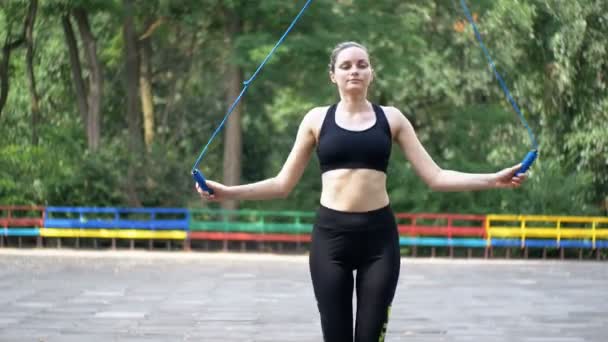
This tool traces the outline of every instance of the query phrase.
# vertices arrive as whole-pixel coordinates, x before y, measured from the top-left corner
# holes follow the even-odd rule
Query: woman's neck
[[[340,109],[345,112],[350,113],[360,113],[369,111],[370,105],[366,97],[362,96],[347,96],[341,95],[341,100],[339,104]]]

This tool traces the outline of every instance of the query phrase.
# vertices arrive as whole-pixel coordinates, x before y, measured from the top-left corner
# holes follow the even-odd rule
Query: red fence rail
[[[4,228],[15,227],[43,227],[44,223],[45,208],[38,206],[0,206],[0,227]]]
[[[486,215],[441,214],[409,213],[397,213],[396,217],[398,224],[399,234],[405,236],[444,236],[449,238],[456,237],[475,237],[486,238],[485,223]]]

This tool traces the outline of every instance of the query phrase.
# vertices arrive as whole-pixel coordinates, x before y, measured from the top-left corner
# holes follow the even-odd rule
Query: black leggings
[[[400,256],[397,227],[393,213],[389,206],[364,213],[353,213],[336,211],[322,206],[318,210],[316,222],[313,229],[309,264],[314,291],[320,313],[324,342],[353,342],[353,289],[355,282],[352,271],[356,270],[356,289],[357,303],[354,342],[380,342],[384,341],[390,308],[398,281],[400,269]]]

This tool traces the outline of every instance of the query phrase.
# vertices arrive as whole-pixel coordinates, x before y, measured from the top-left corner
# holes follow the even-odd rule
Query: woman
[[[320,313],[323,335],[326,342],[353,342],[352,302],[353,290],[356,285],[357,305],[354,338],[356,342],[384,341],[388,318],[400,271],[400,258],[397,225],[390,206],[386,186],[386,173],[392,142],[397,143],[417,173],[428,186],[437,191],[460,191],[516,187],[525,179],[525,175],[515,176],[520,164],[492,174],[471,174],[441,169],[423,148],[407,118],[397,108],[374,105],[367,100],[367,90],[374,77],[367,48],[355,42],[346,42],[338,45],[331,54],[329,76],[338,89],[340,100],[336,105],[314,108],[307,113],[301,123],[292,150],[277,177],[250,184],[235,186],[227,186],[208,180],[208,185],[214,192],[213,196],[197,187],[204,200],[286,198],[300,178],[315,148],[318,156],[322,173],[322,191],[315,224],[313,229],[309,263],[314,292]],[[352,275],[356,269],[356,280]]]

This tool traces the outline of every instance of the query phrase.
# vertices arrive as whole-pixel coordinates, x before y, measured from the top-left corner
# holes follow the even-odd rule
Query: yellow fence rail
[[[513,238],[520,239],[522,248],[525,246],[526,239],[555,239],[559,247],[561,240],[584,240],[591,241],[594,249],[596,248],[596,241],[599,239],[608,239],[608,217],[553,216],[529,215],[499,215],[492,214],[487,215],[486,226],[488,244],[489,246],[493,238]]]
[[[42,237],[67,238],[107,238],[130,239],[161,239],[184,240],[187,236],[187,232],[183,231],[154,231],[146,230],[124,229],[65,229],[43,228],[39,230]]]

